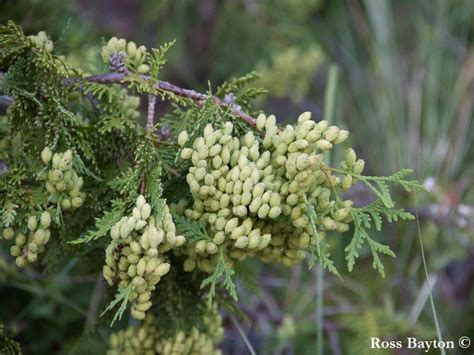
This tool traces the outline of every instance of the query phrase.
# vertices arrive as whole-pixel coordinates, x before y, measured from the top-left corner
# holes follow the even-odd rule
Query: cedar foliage
[[[260,133],[236,114],[236,110],[255,116],[251,106],[251,101],[265,91],[252,85],[257,75],[252,73],[221,85],[213,94],[211,88],[203,100],[194,100],[159,86],[160,71],[165,63],[170,44],[145,52],[149,75],[141,75],[141,63],[126,63],[125,76],[117,83],[87,81],[87,74],[71,66],[60,56],[56,56],[47,37],[40,43],[37,37],[27,37],[18,26],[11,22],[0,28],[0,91],[13,99],[1,121],[2,146],[0,157],[7,167],[0,177],[1,203],[0,223],[3,230],[13,229],[14,233],[28,233],[30,217],[39,218],[46,211],[51,215],[50,238],[37,262],[27,266],[53,276],[75,259],[80,268],[99,276],[104,264],[104,251],[110,240],[110,231],[133,207],[138,196],[145,195],[157,221],[162,219],[165,205],[193,199],[185,178],[190,165],[180,158],[181,148],[176,139],[180,131],[187,130],[191,142],[202,135],[206,125],[222,126],[225,122],[232,122],[237,136],[242,137],[249,131]],[[238,264],[230,263],[225,248],[219,248],[210,274],[198,269],[186,274],[181,267],[182,255],[168,251],[166,258],[173,267],[154,291],[152,313],[156,316],[158,329],[165,329],[171,336],[180,331],[189,331],[195,324],[199,325],[207,308],[206,304],[230,308],[238,298],[236,280],[242,273]],[[389,247],[370,236],[369,228],[381,229],[383,217],[389,222],[414,219],[411,214],[395,207],[388,184],[399,185],[407,190],[422,188],[417,182],[407,179],[410,170],[402,170],[388,177],[365,176],[357,172],[325,166],[324,173],[332,177],[347,176],[366,185],[374,193],[374,200],[368,205],[351,209],[352,239],[345,248],[348,270],[352,269],[363,245],[369,249],[373,258],[373,266],[383,277],[384,271],[381,254],[395,256]],[[63,194],[46,190],[44,185],[45,165],[40,155],[46,146],[55,152],[72,152],[71,167],[83,180],[84,200],[73,210],[68,207]],[[319,236],[324,220],[329,214],[318,215],[312,202],[305,196],[305,211],[312,233],[308,259],[310,266],[318,262],[337,276],[343,273],[336,269],[328,251],[325,238]],[[131,285],[107,291],[102,307],[104,318],[112,323],[122,318],[129,310],[129,298],[134,289]],[[139,99],[145,95],[171,102],[172,110],[147,129],[140,124]],[[175,214],[174,219],[178,232],[184,236],[188,246],[211,238],[206,224]],[[342,188],[330,186],[337,204],[342,200]],[[14,342],[6,342],[10,349],[17,349]]]

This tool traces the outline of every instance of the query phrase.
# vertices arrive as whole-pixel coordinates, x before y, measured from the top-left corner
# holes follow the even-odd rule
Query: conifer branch
[[[182,88],[176,85],[166,81],[157,81],[157,88],[160,90],[171,92],[178,96],[190,99],[199,103],[208,99],[210,96],[193,90]],[[90,82],[103,83],[120,83],[126,79],[127,75],[118,73],[108,73],[85,77],[84,79]],[[226,103],[214,95],[213,100],[218,106],[230,108],[232,113],[245,121],[254,127],[256,124],[256,119],[244,112],[234,105]],[[146,75],[141,75],[142,79],[149,81],[150,77]]]
[[[169,92],[181,97],[190,99],[198,103],[200,103],[210,98],[210,96],[206,94],[200,93],[194,90],[186,89],[166,81],[157,81],[156,85],[157,89]],[[106,74],[102,74],[89,76],[82,78],[85,81],[105,84],[122,83],[127,78],[128,74],[114,73],[108,73]],[[238,106],[231,103],[227,103],[215,96],[211,96],[216,105],[221,107],[230,108],[230,111],[236,116],[240,118],[252,126],[256,126],[256,119],[243,111]],[[9,106],[12,102],[13,99],[9,96],[0,96],[0,106]],[[69,85],[77,82],[80,78],[68,78],[65,83]],[[141,75],[141,78],[145,80],[151,80],[150,76],[145,75]]]

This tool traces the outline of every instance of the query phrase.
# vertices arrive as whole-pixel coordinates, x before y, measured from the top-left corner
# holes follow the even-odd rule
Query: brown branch
[[[160,90],[173,93],[178,96],[190,99],[198,103],[206,100],[210,98],[215,102],[215,104],[221,107],[229,108],[232,113],[236,116],[239,117],[254,127],[256,124],[256,119],[244,112],[233,104],[224,102],[219,98],[215,96],[210,96],[193,90],[182,88],[166,81],[157,81],[156,87]],[[126,74],[114,73],[110,73],[106,74],[102,74],[85,77],[82,79],[87,81],[106,84],[113,83],[122,83],[126,80],[127,76]],[[145,80],[150,80],[151,78],[145,75],[141,75],[141,78]]]
[[[157,81],[156,88],[163,91],[169,92],[181,97],[190,99],[198,103],[200,103],[210,98],[214,101],[215,104],[221,107],[230,109],[231,113],[240,118],[252,126],[256,126],[256,119],[243,111],[236,105],[232,103],[227,103],[221,100],[220,98],[197,92],[198,91],[183,88],[166,81]],[[68,86],[81,80],[85,80],[89,82],[101,83],[101,84],[124,83],[126,80],[128,75],[119,73],[109,73],[103,74],[89,76],[82,78],[67,78],[65,81]],[[4,95],[0,97],[0,106],[4,106],[8,107],[12,102],[13,98]],[[151,80],[151,77],[146,75],[141,75],[141,78],[145,80]]]
[[[238,106],[231,103],[226,103],[216,96],[207,95],[196,91],[183,88],[166,81],[159,80],[156,85],[157,89],[160,90],[170,92],[178,96],[190,99],[198,103],[201,103],[211,97],[215,104],[221,107],[229,108],[232,113],[236,116],[239,117],[252,126],[256,126],[256,119],[243,111]],[[105,84],[124,83],[127,78],[128,74],[112,73],[106,73],[108,74],[103,74],[87,76],[83,78],[67,78],[65,81],[66,85],[71,85],[81,80],[85,80],[94,83]],[[0,98],[0,106],[8,107],[13,102],[13,98],[10,96],[2,95]],[[145,80],[151,80],[150,76],[146,75],[140,75],[141,78]]]

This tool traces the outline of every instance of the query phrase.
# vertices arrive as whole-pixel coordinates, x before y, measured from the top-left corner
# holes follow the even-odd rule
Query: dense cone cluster
[[[45,244],[49,241],[51,233],[49,228],[51,223],[51,217],[48,211],[44,211],[39,217],[32,215],[29,217],[27,222],[28,232],[25,234],[21,232],[17,233],[15,240],[15,244],[10,249],[11,255],[15,257],[15,260],[18,267],[23,267],[29,263],[33,263],[37,261],[38,255],[44,251]],[[9,228],[4,229],[2,235],[4,239],[9,240],[15,236],[15,231],[10,226]]]
[[[41,160],[46,165],[46,169],[40,174],[39,178],[45,182],[45,189],[49,195],[48,198],[48,204],[54,204],[59,203],[63,210],[73,210],[80,207],[83,203],[84,195],[81,191],[83,183],[82,177],[79,177],[73,168],[73,153],[70,149],[62,153],[53,153],[49,147],[45,147],[41,153]],[[16,263],[20,268],[37,261],[39,255],[45,250],[45,246],[51,238],[51,232],[50,227],[52,222],[51,215],[49,211],[29,213],[25,218],[26,226],[20,226],[15,236],[15,231],[11,226],[5,229],[2,233],[3,238],[7,240],[15,238],[15,244],[10,249],[10,254],[16,258]]]
[[[216,349],[216,345],[221,339],[223,335],[222,319],[216,308],[212,308],[208,315],[203,319],[203,329],[199,330],[197,327],[193,327],[188,333],[181,330],[171,335],[163,334],[164,328],[156,328],[156,318],[152,315],[147,315],[145,319],[139,327],[129,327],[128,329],[120,331],[111,335],[110,340],[110,347],[106,355],[115,355],[138,354],[153,355],[157,354],[168,355],[201,354],[217,355],[221,353],[220,350]]]
[[[44,179],[46,190],[51,194],[60,194],[60,204],[62,209],[67,211],[76,209],[83,205],[84,195],[81,191],[83,183],[83,178],[78,176],[73,167],[73,153],[70,149],[62,153],[53,153],[49,147],[45,147],[41,154],[41,158],[44,164],[50,168],[46,173],[42,174],[40,178]]]
[[[304,201],[304,196],[316,209],[321,237],[325,230],[347,231],[352,201],[339,201],[333,191],[349,189],[353,181],[349,174],[342,179],[333,176],[324,162],[324,152],[347,139],[349,132],[330,125],[325,121],[313,122],[310,113],[299,115],[297,125],[287,125],[283,130],[277,129],[275,116],[260,115],[257,119],[257,128],[261,134],[248,132],[240,138],[233,134],[233,124],[227,121],[221,128],[215,129],[210,124],[204,129],[203,136],[195,139],[192,145],[182,149],[181,158],[191,161],[192,165],[186,178],[193,198],[192,207],[185,209],[185,203],[179,203],[172,206],[173,211],[190,219],[204,221],[211,240],[203,239],[188,247],[185,253],[189,256],[184,263],[184,270],[192,271],[196,266],[207,272],[212,272],[214,263],[213,256],[223,247],[230,261],[237,261],[249,256],[258,256],[265,262],[279,262],[291,266],[303,260],[310,245],[312,232]],[[353,149],[348,149],[342,166],[346,171],[358,174],[363,170],[364,161],[356,159]],[[182,132],[178,138],[178,143],[184,147],[188,139],[187,132]]]
[[[147,56],[147,51],[146,47],[142,45],[138,47],[133,41],[127,42],[124,38],[119,39],[116,37],[112,37],[108,42],[106,46],[102,47],[101,55],[104,63],[108,64],[112,70],[123,73],[127,71],[130,68],[136,69],[138,73],[145,74],[149,72],[150,66],[145,63]]]
[[[132,284],[132,288],[129,299],[133,304],[131,312],[132,316],[137,319],[144,319],[146,311],[152,306],[151,295],[160,279],[170,271],[170,264],[165,261],[164,252],[183,245],[185,241],[184,237],[176,234],[175,226],[168,207],[164,205],[162,221],[157,222],[152,214],[151,207],[141,194],[137,199],[131,216],[124,217],[111,228],[110,233],[112,240],[106,250],[106,264],[103,268],[103,275],[109,285],[117,284],[121,288],[127,288]]]

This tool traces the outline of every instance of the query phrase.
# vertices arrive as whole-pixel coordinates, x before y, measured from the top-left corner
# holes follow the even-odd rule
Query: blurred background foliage
[[[366,161],[368,174],[388,174],[402,167],[414,168],[417,178],[424,182],[429,192],[416,196],[398,195],[403,206],[414,212],[418,208],[431,285],[444,340],[456,340],[460,335],[474,336],[474,136],[473,114],[474,94],[474,2],[469,0],[401,0],[397,1],[375,0],[262,0],[196,1],[174,0],[76,0],[0,0],[0,24],[13,19],[29,34],[44,30],[55,40],[55,50],[86,72],[105,70],[99,59],[100,45],[111,36],[123,37],[151,47],[176,39],[162,78],[180,85],[204,91],[217,88],[224,80],[253,71],[262,74],[257,84],[265,87],[270,93],[254,104],[268,113],[275,113],[281,122],[294,120],[301,111],[312,111],[316,120],[322,119],[328,65],[335,63],[339,69],[335,123],[350,128],[352,144]],[[388,242],[398,255],[395,259],[385,259],[386,279],[379,278],[368,259],[358,264],[352,274],[345,271],[342,251],[350,235],[328,237],[343,280],[327,274],[324,285],[324,315],[325,353],[344,354],[369,354],[369,338],[377,336],[389,340],[402,339],[409,336],[435,340],[436,333],[429,301],[429,288],[424,273],[415,223],[395,225],[382,231],[379,238]],[[105,321],[95,319],[99,305],[90,296],[97,285],[95,276],[79,272],[74,259],[65,265],[61,274],[54,276],[36,274],[33,270],[18,272],[5,252],[0,250],[0,320],[5,320],[5,331],[21,343],[25,353],[40,354],[61,353],[103,353],[109,329]],[[238,321],[257,353],[313,354],[316,346],[316,272],[307,272],[305,265],[291,270],[246,262],[247,271],[258,275],[259,295],[254,295],[242,284],[240,288],[240,306],[246,316]],[[243,354],[249,352],[231,319],[227,317],[226,338],[221,347],[225,354]],[[369,192],[357,187],[348,192],[361,204],[370,200]],[[159,113],[164,113],[168,106],[162,102]]]

